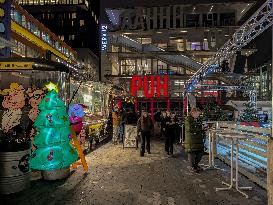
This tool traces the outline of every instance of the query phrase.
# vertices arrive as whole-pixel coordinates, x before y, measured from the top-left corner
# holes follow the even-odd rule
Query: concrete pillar
[[[163,25],[164,20],[166,20],[166,26],[165,28],[170,28],[170,7],[160,7],[160,28],[163,29],[164,27],[164,23]],[[163,13],[164,9],[166,9],[166,14]]]
[[[146,18],[147,30],[151,30],[151,17],[152,19],[151,14],[151,8],[147,8],[146,11]]]
[[[199,23],[198,27],[202,27],[203,25],[203,13],[200,13],[199,16]]]
[[[173,24],[173,28],[182,28],[183,26],[183,10],[182,8],[184,7],[180,6],[173,6],[173,20],[172,18]],[[176,20],[179,19],[180,21],[180,25],[176,25]],[[177,8],[179,11],[180,12],[177,12]]]
[[[153,21],[153,29],[157,29],[157,7],[153,7],[152,10],[153,8],[153,13],[152,17]]]
[[[217,27],[220,27],[220,14],[221,13],[217,12]]]

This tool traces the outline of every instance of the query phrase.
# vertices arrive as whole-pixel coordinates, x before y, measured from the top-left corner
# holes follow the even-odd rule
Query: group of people
[[[165,150],[167,154],[173,156],[173,145],[178,136],[180,135],[179,130],[179,122],[177,117],[175,113],[171,113],[168,109],[167,111],[162,111],[160,116],[160,120],[156,120],[157,124],[159,122],[161,129],[160,136],[164,137],[165,141]],[[141,141],[140,156],[144,156],[145,150],[145,141],[146,143],[146,149],[148,154],[150,154],[150,139],[154,134],[155,125],[151,117],[147,112],[143,110],[139,119],[138,118],[137,127],[138,138]]]
[[[185,136],[183,145],[186,153],[188,153],[188,160],[190,164],[190,169],[193,171],[198,172],[202,169],[199,167],[199,163],[201,160],[203,155],[204,149],[204,143],[206,128],[203,127],[202,120],[200,117],[201,112],[197,108],[193,108],[189,114],[184,120],[185,128]],[[167,155],[174,156],[174,144],[180,135],[179,131],[181,130],[179,127],[180,123],[176,114],[171,112],[168,110],[166,111],[162,111],[160,115],[160,120],[156,119],[157,124],[160,125],[161,130],[160,133],[161,137],[165,139],[165,151]],[[149,155],[151,152],[150,139],[154,134],[155,126],[154,121],[151,116],[146,110],[142,110],[140,115],[137,121],[137,132],[136,141],[141,143],[140,150],[140,156],[143,157],[146,150]],[[128,119],[120,112],[112,112],[113,124],[113,143],[117,142],[119,138],[120,129]],[[133,118],[137,118],[136,113]]]

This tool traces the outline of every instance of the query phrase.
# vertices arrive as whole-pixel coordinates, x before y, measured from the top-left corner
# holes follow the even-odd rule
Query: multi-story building
[[[11,9],[11,41],[13,44],[11,48],[11,57],[18,57],[41,58],[46,58],[53,61],[61,62],[70,66],[74,66],[77,65],[77,52],[70,47],[57,36],[25,10],[21,6],[14,2],[12,2]]]
[[[86,67],[90,67],[99,63],[98,58],[94,58],[94,54],[98,56],[99,50],[99,33],[98,29],[99,19],[99,0],[66,0],[62,1],[54,0],[19,0],[18,3],[32,15],[38,20],[48,27],[52,31],[62,40],[69,45],[79,53],[79,59],[81,64],[85,64]],[[98,73],[99,66],[98,68],[97,66],[96,71]]]
[[[229,39],[238,27],[245,14],[253,5],[253,1],[224,1],[221,3],[203,3],[176,5],[172,5],[160,7],[153,6],[149,7],[123,8],[105,8],[109,20],[101,24],[101,61],[102,77],[106,77],[119,84],[125,84],[130,90],[131,84],[131,77],[135,75],[168,75],[169,79],[169,94],[168,99],[153,99],[152,102],[146,103],[146,99],[140,91],[138,102],[145,102],[143,106],[156,108],[181,108],[182,94],[184,90],[185,83],[193,73],[195,73],[208,58],[214,55],[219,48]],[[221,103],[221,95],[220,91],[208,91],[206,92],[197,92],[196,95],[201,103],[205,102],[204,97],[212,97]],[[229,83],[223,78],[218,78],[217,75],[213,75],[203,81],[203,84],[216,84]],[[228,61],[230,70],[234,70],[235,64],[238,64],[238,58],[234,57]],[[242,65],[239,69],[243,69]]]
[[[0,58],[6,57],[25,58],[43,58],[51,61],[60,62],[75,71],[78,69],[82,73],[90,80],[94,80],[98,79],[96,70],[99,66],[97,57],[89,49],[77,51],[69,46],[50,30],[31,15],[19,5],[12,0],[9,4],[11,9],[6,13],[5,17],[9,17],[7,21],[3,25],[8,29],[4,30],[9,34],[0,38]],[[90,55],[92,58],[90,61]]]

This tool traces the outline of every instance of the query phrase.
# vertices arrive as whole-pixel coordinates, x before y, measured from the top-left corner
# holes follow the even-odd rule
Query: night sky
[[[234,2],[252,2],[256,0],[101,0],[102,7],[123,7],[142,6],[160,6],[178,4],[194,4],[211,3],[215,3]]]

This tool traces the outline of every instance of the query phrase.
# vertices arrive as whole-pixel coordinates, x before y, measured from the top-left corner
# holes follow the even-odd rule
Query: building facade
[[[69,66],[75,66],[77,63],[77,55],[76,51],[69,46],[64,42],[57,36],[41,23],[31,15],[19,5],[17,3],[13,2],[11,6],[11,42],[14,44],[11,48],[11,57],[17,57],[40,58],[45,58],[52,61],[61,62]]]
[[[153,102],[163,101],[164,105],[155,104],[151,107],[158,108],[171,108],[169,109],[181,108],[181,101],[184,90],[185,84],[192,74],[196,72],[207,59],[214,55],[219,48],[232,36],[245,14],[251,7],[253,1],[237,2],[237,3],[227,1],[223,4],[216,3],[172,5],[161,7],[114,8],[106,8],[105,11],[108,17],[109,21],[101,25],[101,59],[102,78],[106,77],[116,83],[122,84],[130,91],[132,82],[131,77],[137,75],[158,76],[167,75],[169,79],[169,95],[167,99],[153,99]],[[221,91],[201,92],[197,90],[196,96],[198,101],[202,103],[206,102],[205,98],[211,98],[221,103]],[[213,75],[203,81],[203,84],[227,84],[224,78],[218,78],[217,75]],[[235,55],[228,63],[228,68],[233,71],[237,59]],[[147,100],[142,92],[139,92],[138,99],[139,102]],[[176,101],[180,104],[171,103]]]
[[[99,50],[99,42],[98,44],[99,34],[98,28],[99,20],[99,1],[81,0],[50,1],[46,0],[19,0],[18,3],[32,15],[38,20],[48,27],[52,31],[63,41],[65,42],[74,49],[78,51],[79,55],[80,66],[84,64],[87,67],[91,67],[98,64],[98,59],[92,57],[94,54],[98,56]],[[80,55],[86,51],[89,53],[94,53],[90,55]],[[95,67],[96,73],[99,73],[99,67]]]
[[[10,7],[10,11],[5,14],[10,16],[9,22],[5,23],[6,28],[10,28],[8,37],[4,40],[3,36],[0,40],[0,58],[12,57],[19,58],[39,58],[61,63],[67,66],[72,70],[82,72],[84,76],[90,80],[98,80],[98,76],[99,60],[89,48],[73,49],[50,30],[36,19],[18,4],[11,0]],[[8,54],[4,55],[3,50],[8,50]]]

